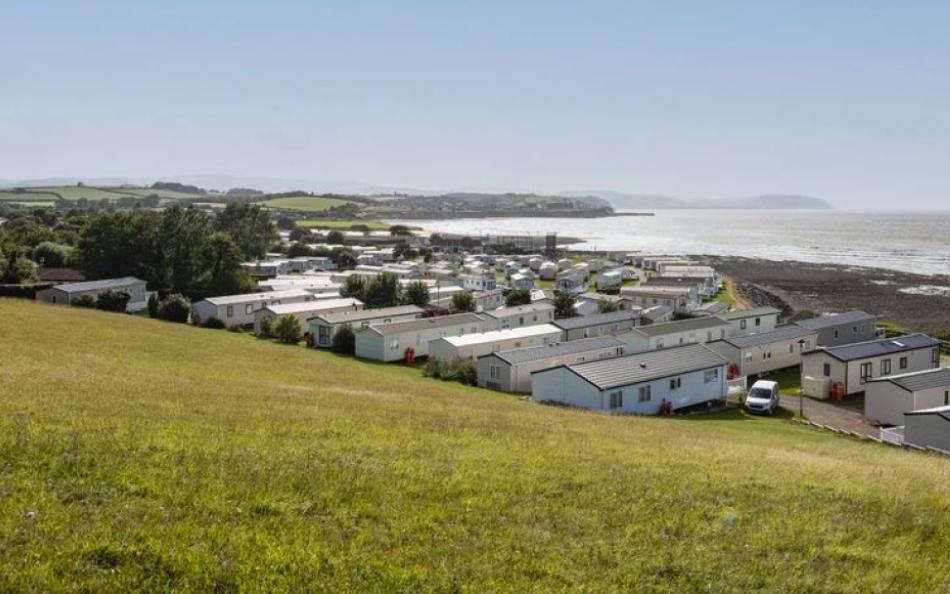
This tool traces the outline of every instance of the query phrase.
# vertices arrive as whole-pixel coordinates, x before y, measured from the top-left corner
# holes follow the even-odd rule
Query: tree
[[[287,250],[287,256],[291,258],[300,257],[308,257],[314,255],[314,251],[310,247],[305,244],[301,243],[293,243]]]
[[[157,292],[152,292],[149,296],[147,303],[148,314],[150,318],[158,318],[159,300]]]
[[[506,306],[511,307],[521,305],[526,305],[531,303],[531,293],[528,289],[522,288],[517,288],[509,292],[506,298]]]
[[[459,291],[452,296],[451,303],[451,310],[459,312],[471,312],[475,311],[476,307],[475,299],[471,293],[467,291]]]
[[[614,302],[606,299],[601,299],[598,303],[598,313],[610,313],[618,311],[619,309],[618,305]]]
[[[355,355],[355,334],[350,324],[343,324],[335,333],[332,340],[332,351],[339,354],[348,355]]]
[[[362,301],[365,296],[366,282],[364,276],[356,274],[350,274],[343,282],[339,290],[340,296],[346,298],[354,298]]]
[[[7,252],[6,260],[2,265],[2,276],[0,276],[0,283],[13,284],[26,284],[34,282],[36,279],[34,264],[22,255],[19,249],[12,249]]]
[[[235,294],[249,290],[253,287],[253,283],[247,273],[241,265],[243,260],[241,250],[230,236],[220,231],[211,235],[202,255],[203,261],[203,266],[207,271],[207,276],[203,283],[203,294],[207,296]]]
[[[181,294],[171,294],[161,301],[158,308],[158,318],[168,321],[180,323],[187,323],[190,313],[191,306],[189,301]]]
[[[291,241],[299,242],[309,238],[312,236],[310,229],[301,227],[295,227],[290,230],[289,237]]]
[[[215,228],[232,236],[246,259],[256,259],[264,257],[268,248],[278,237],[275,227],[268,214],[260,205],[249,203],[232,203],[219,213],[215,220]]]
[[[132,295],[125,291],[108,290],[98,294],[96,301],[96,307],[101,310],[116,312],[125,312]]]
[[[155,286],[165,286],[165,256],[160,230],[163,215],[150,211],[121,211],[95,214],[89,218],[83,228],[76,255],[76,261],[80,269],[90,278],[103,278],[127,276],[136,276]]]
[[[400,298],[400,290],[398,278],[394,274],[387,272],[382,272],[369,280],[366,284],[362,300],[367,308],[372,308],[389,307],[398,305]]]
[[[389,231],[391,236],[411,236],[412,233],[408,226],[398,224],[390,226]]]
[[[562,291],[556,291],[553,304],[555,308],[555,318],[559,319],[568,318],[576,316],[575,303],[575,297],[570,293]]]
[[[330,254],[330,256],[337,268],[342,270],[355,268],[357,261],[356,255],[349,249],[337,247],[333,249]]]
[[[417,254],[416,250],[410,247],[408,243],[400,242],[393,247],[393,256],[398,260],[414,258]]]
[[[278,341],[287,344],[295,344],[300,341],[302,334],[301,325],[299,319],[293,315],[280,316],[274,326],[274,334]]]
[[[327,233],[326,240],[327,243],[333,245],[343,245],[345,240],[344,234],[338,230],[332,230]]]
[[[294,219],[290,217],[282,216],[277,219],[276,226],[277,228],[282,230],[291,231],[296,228],[296,224]]]
[[[33,261],[41,264],[45,266],[56,267],[68,266],[72,250],[69,246],[55,243],[50,241],[45,241],[37,245],[33,250]]]
[[[93,308],[97,307],[97,301],[95,296],[91,294],[82,294],[77,297],[70,302],[71,305],[76,307]]]
[[[411,282],[404,288],[402,296],[402,303],[414,305],[420,307],[424,307],[430,303],[430,295],[428,286],[422,281],[417,280]]]

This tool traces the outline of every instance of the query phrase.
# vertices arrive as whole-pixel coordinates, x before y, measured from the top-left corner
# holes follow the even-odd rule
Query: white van
[[[746,411],[750,413],[766,413],[770,415],[774,413],[779,404],[779,386],[777,382],[761,380],[756,382],[749,391],[745,399],[744,406]]]

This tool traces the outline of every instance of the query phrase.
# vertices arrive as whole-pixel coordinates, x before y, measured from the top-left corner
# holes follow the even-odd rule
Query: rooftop
[[[772,331],[753,334],[745,336],[733,337],[724,339],[725,342],[741,349],[779,342],[801,339],[808,336],[814,336],[817,331],[807,329],[794,325],[787,325],[779,327]]]
[[[107,279],[62,284],[55,286],[56,289],[69,293],[111,289],[114,288],[123,288],[133,284],[144,283],[146,282],[134,277],[119,277],[121,278]]]
[[[334,298],[330,299],[322,299],[305,302],[271,305],[264,308],[278,315],[301,313],[316,313],[323,310],[347,307],[358,307],[364,305],[360,300],[351,298]]]
[[[594,314],[556,320],[552,324],[564,330],[568,330],[582,328],[631,320],[636,318],[635,312],[628,310],[619,310],[614,312],[599,314]]]
[[[660,336],[673,333],[694,331],[726,327],[727,323],[715,317],[711,317],[705,316],[643,326],[633,330],[639,332],[647,336]]]
[[[506,350],[493,353],[493,355],[509,363],[513,364],[541,360],[554,357],[610,348],[624,347],[625,343],[612,336],[604,336],[556,343],[543,346]]]
[[[850,324],[867,321],[874,321],[874,316],[858,310],[834,314],[830,314],[796,322],[796,324],[804,328],[819,330],[845,324]]]
[[[207,302],[217,306],[239,303],[245,303],[257,301],[266,301],[300,297],[312,297],[311,293],[303,289],[287,289],[289,290],[272,291],[211,297],[205,299]]]
[[[815,352],[824,352],[842,361],[849,361],[902,352],[918,349],[938,346],[941,342],[923,334],[918,333],[894,338],[880,339],[831,347],[824,347]]]
[[[319,319],[329,324],[353,322],[358,322],[376,319],[383,319],[389,317],[410,315],[414,314],[421,315],[423,309],[413,305],[399,306],[351,311],[336,312],[319,315],[310,319]]]
[[[501,308],[493,310],[488,310],[482,313],[493,318],[505,317],[513,315],[518,315],[522,313],[533,313],[543,311],[554,311],[554,306],[548,303],[532,303],[523,305]]]
[[[703,345],[695,344],[686,346],[639,353],[567,366],[568,369],[602,390],[645,382],[657,379],[726,365],[726,360]]]
[[[445,337],[442,339],[457,347],[476,345],[504,340],[524,338],[547,335],[557,335],[561,331],[549,323],[540,325],[528,326],[491,331],[487,332],[468,334],[460,336]]]
[[[886,381],[894,384],[910,392],[914,392],[927,389],[936,388],[950,387],[950,368],[942,368],[878,378],[871,381]]]
[[[484,318],[479,315],[472,313],[461,313],[450,315],[410,320],[383,325],[371,326],[368,330],[373,330],[383,335],[397,334],[404,332],[409,332],[434,328],[440,328],[471,324],[476,324],[484,322]]]
[[[778,315],[781,313],[778,309],[771,307],[758,307],[750,309],[731,311],[718,314],[718,317],[726,321],[738,320],[771,315]]]

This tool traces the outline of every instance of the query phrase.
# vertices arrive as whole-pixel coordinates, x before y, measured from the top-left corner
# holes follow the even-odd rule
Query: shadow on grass
[[[757,419],[766,419],[789,420],[795,417],[795,413],[780,406],[773,415],[761,414],[751,414],[747,412],[740,406],[730,406],[729,408],[709,413],[695,414],[672,417],[680,420],[701,422],[706,421],[712,422],[721,421],[749,421]]]

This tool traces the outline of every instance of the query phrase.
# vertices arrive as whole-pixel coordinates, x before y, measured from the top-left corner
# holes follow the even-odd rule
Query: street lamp
[[[801,383],[801,372],[803,363],[800,356],[800,384],[799,393],[800,409],[799,413],[801,418],[804,419],[804,394],[803,387]],[[804,355],[804,349],[806,342],[804,338],[797,340],[800,347],[800,355]]]

